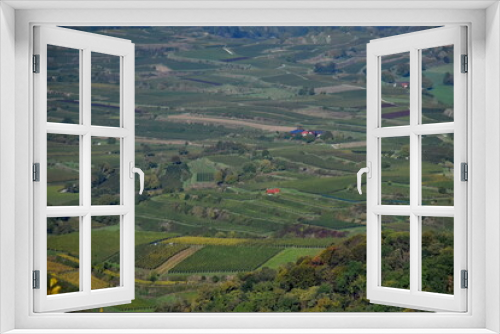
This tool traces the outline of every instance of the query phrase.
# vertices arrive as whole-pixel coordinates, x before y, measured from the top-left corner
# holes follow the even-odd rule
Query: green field
[[[107,244],[112,246],[117,244],[119,236],[114,230],[110,230],[107,228],[101,228],[99,229],[94,229],[92,235],[93,243],[101,246],[97,249],[92,249],[92,257],[101,260],[107,259],[118,251],[114,247],[108,248]],[[74,256],[79,257],[79,240],[80,236],[77,232],[73,233],[58,235],[49,235],[47,239],[47,249],[65,252]],[[161,240],[169,237],[170,235],[166,233],[161,233],[150,231],[136,231],[135,236],[135,241],[136,245],[146,244],[157,240]]]
[[[229,272],[246,271],[256,269],[280,251],[272,247],[259,247],[239,246],[235,247],[219,246],[206,246],[182,262],[171,270],[172,273],[179,272],[197,273],[204,272]]]
[[[259,239],[241,238],[219,238],[197,237],[191,237],[187,236],[185,237],[180,237],[168,239],[164,243],[188,244],[191,245],[203,245],[226,246],[237,246],[248,245],[263,246],[283,248],[284,247],[290,247],[295,248],[299,247],[322,248],[330,245],[334,242],[334,238],[275,238],[263,238]]]
[[[266,267],[273,269],[277,269],[281,266],[287,263],[294,262],[301,257],[306,256],[313,256],[318,254],[318,250],[309,248],[288,248],[281,251],[262,265],[263,268]]]
[[[153,243],[151,244],[143,244],[136,246],[135,259],[136,267],[146,269],[155,269],[167,260],[176,254],[183,250],[188,248],[188,246],[182,245],[178,245],[159,243]]]

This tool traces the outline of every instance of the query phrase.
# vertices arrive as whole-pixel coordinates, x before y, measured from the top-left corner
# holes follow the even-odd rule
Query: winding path
[[[161,265],[155,270],[159,275],[161,275],[167,272],[173,268],[188,257],[192,255],[203,247],[203,246],[196,245],[188,248],[176,254],[170,258]]]

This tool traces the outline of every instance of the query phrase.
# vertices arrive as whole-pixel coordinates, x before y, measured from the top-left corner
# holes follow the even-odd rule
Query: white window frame
[[[367,159],[371,174],[367,181],[367,298],[374,303],[426,310],[439,310],[463,312],[467,309],[467,290],[461,288],[460,272],[467,269],[467,220],[467,182],[461,181],[460,165],[467,162],[467,135],[466,126],[467,104],[467,73],[462,73],[461,56],[467,54],[466,26],[449,26],[373,40],[367,45]],[[422,124],[422,89],[421,81],[422,73],[421,62],[422,50],[453,44],[454,92],[454,120],[450,122]],[[421,220],[423,216],[453,218],[454,264],[454,294],[447,294],[422,291],[422,229]],[[453,148],[455,165],[453,181],[454,202],[452,206],[436,206],[422,205],[422,167],[421,136],[427,135],[450,134],[455,134]],[[410,112],[408,126],[382,126],[381,91],[382,56],[409,53],[410,79]],[[409,289],[392,288],[382,286],[382,264],[383,258],[381,248],[382,216],[408,216],[409,222],[410,259],[409,264]],[[399,138],[408,138],[410,145],[409,168],[409,205],[383,205],[382,200],[382,179],[381,160],[383,138]]]
[[[0,108],[0,243],[0,294],[0,331],[16,333],[57,333],[77,333],[76,329],[88,329],[88,333],[124,332],[131,333],[144,333],[146,328],[157,329],[159,333],[196,332],[227,333],[240,332],[291,333],[417,333],[500,333],[500,289],[499,285],[500,267],[499,259],[500,231],[498,224],[500,217],[500,176],[498,170],[500,159],[499,111],[500,71],[500,14],[497,1],[430,2],[406,1],[394,2],[372,1],[368,7],[365,1],[340,1],[328,3],[309,1],[284,2],[274,1],[255,3],[244,2],[162,3],[144,1],[143,5],[132,2],[84,1],[73,4],[67,2],[19,2],[10,0],[0,4]],[[470,36],[469,117],[470,186],[469,191],[469,234],[472,240],[469,246],[469,309],[467,313],[405,314],[342,313],[332,314],[116,314],[33,314],[30,249],[32,244],[32,185],[30,178],[32,147],[32,113],[30,63],[32,28],[35,24],[82,25],[277,25],[386,25],[425,25],[464,24],[469,27]],[[150,8],[150,10],[124,9],[119,6]],[[43,10],[43,8],[69,7],[61,10]],[[26,9],[14,11],[11,6]],[[16,139],[12,146],[12,135]],[[16,190],[12,200],[12,189]]]
[[[132,170],[135,165],[135,50],[134,44],[127,40],[56,27],[36,26],[34,30],[34,53],[39,55],[39,73],[33,74],[34,94],[34,162],[40,165],[38,182],[33,184],[34,214],[33,224],[34,236],[34,270],[39,270],[39,289],[34,290],[34,312],[69,311],[129,303],[135,296],[135,272],[134,247],[135,203],[134,174]],[[79,217],[79,291],[47,296],[47,217]],[[73,124],[47,122],[47,45],[55,45],[79,51],[79,123]],[[78,206],[47,206],[47,134],[59,134],[79,136],[79,179],[80,189]],[[118,286],[103,289],[91,290],[91,267],[91,219],[96,216],[119,216],[119,226],[120,282]],[[91,59],[93,51],[119,58],[119,127],[114,127],[92,125],[91,98]],[[117,137],[120,149],[120,184],[119,189],[120,201],[119,205],[92,205],[91,182],[91,171],[92,137]]]

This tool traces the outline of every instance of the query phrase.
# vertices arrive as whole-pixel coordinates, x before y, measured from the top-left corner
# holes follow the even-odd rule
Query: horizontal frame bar
[[[454,217],[455,213],[455,209],[454,206],[428,206],[392,205],[377,205],[373,207],[373,213],[379,215],[406,216],[415,215],[419,216],[442,217]]]
[[[130,209],[123,205],[104,205],[102,206],[61,206],[55,206],[47,207],[46,212],[46,217],[78,217],[85,216],[89,214],[92,216],[109,216],[124,215],[129,213]]]
[[[413,126],[382,127],[374,129],[372,132],[374,136],[381,138],[390,137],[395,137],[410,136],[411,134],[422,135],[434,135],[443,134],[454,133],[454,128],[455,126],[453,122],[449,122],[445,123],[424,124]]]
[[[128,129],[122,128],[113,127],[95,126],[90,126],[70,124],[58,123],[47,122],[46,129],[48,133],[55,134],[78,135],[85,135],[90,134],[91,136],[108,137],[116,137],[123,138],[129,136],[130,132]]]

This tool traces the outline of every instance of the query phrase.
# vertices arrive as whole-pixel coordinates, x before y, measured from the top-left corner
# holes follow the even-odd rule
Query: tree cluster
[[[337,69],[337,64],[333,62],[328,62],[330,63],[319,63],[315,64],[314,71],[316,73],[322,75],[331,75],[336,73],[339,72],[338,67]]]
[[[366,235],[358,234],[337,245],[329,247],[314,257],[303,257],[278,269],[263,268],[252,272],[242,273],[233,279],[203,286],[192,304],[182,300],[161,306],[161,311],[220,312],[305,312],[402,311],[398,308],[372,304],[366,298]],[[425,291],[452,293],[453,263],[452,232],[425,231],[422,236],[423,250],[423,282]],[[404,278],[409,262],[409,232],[385,231],[383,235],[383,269],[385,273],[384,282],[395,282],[393,286],[406,287],[408,283]]]

